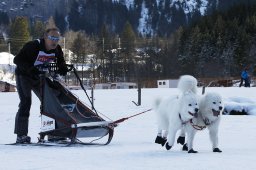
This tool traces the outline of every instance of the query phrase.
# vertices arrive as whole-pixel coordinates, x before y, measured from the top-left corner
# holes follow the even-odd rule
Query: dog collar
[[[193,128],[197,130],[202,130],[206,128],[206,126],[201,126],[194,124],[192,119],[190,119],[190,123]]]

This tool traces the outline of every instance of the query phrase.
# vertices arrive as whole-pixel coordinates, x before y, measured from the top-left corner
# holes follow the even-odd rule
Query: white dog
[[[187,123],[191,119],[192,119],[199,109],[198,98],[196,94],[197,86],[197,80],[193,76],[185,75],[181,76],[178,84],[178,89],[182,90],[180,95],[172,96],[164,100],[157,100],[155,104],[155,110],[157,113],[158,133],[156,138],[154,142],[162,145],[163,147],[166,142],[166,149],[169,150],[174,145],[175,137],[177,131],[182,128],[182,125]]]
[[[221,115],[222,115],[223,108],[223,104],[222,97],[217,93],[211,92],[201,97],[199,105],[199,109],[198,116],[193,118],[190,122],[185,125],[181,131],[181,135],[178,139],[177,142],[183,144],[184,144],[185,139],[185,135],[184,130],[187,134],[187,146],[186,143],[183,147],[183,150],[188,150],[189,153],[196,153],[198,152],[193,150],[193,142],[195,134],[198,130],[202,130],[206,128],[207,127],[209,131],[210,139],[212,143],[213,152],[222,152],[218,147],[218,132],[220,120]]]

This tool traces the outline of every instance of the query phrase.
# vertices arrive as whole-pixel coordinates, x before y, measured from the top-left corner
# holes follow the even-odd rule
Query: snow
[[[205,15],[206,10],[207,12],[208,1],[206,0],[174,0],[170,2],[170,7],[175,6],[176,9],[182,8],[183,9],[185,14],[187,15],[196,11],[197,10],[199,10],[202,16]],[[140,32],[143,36],[148,35],[154,36],[153,35],[154,33],[152,29],[152,23],[151,25],[152,19],[149,13],[149,9],[145,6],[145,1],[142,2],[141,12],[141,16],[139,20],[138,32]],[[157,5],[158,7],[160,3],[164,4],[165,1],[156,0]],[[168,22],[171,23],[172,21],[172,17],[171,15],[168,19]],[[117,0],[112,0],[115,1],[119,1]],[[133,0],[129,1],[130,2]],[[127,5],[127,0],[126,3]]]
[[[113,4],[115,2],[119,2],[122,1],[126,6],[128,10],[129,8],[134,6],[134,0],[112,0]]]
[[[6,143],[10,143],[14,142],[16,137],[13,133],[14,122],[19,100],[17,92],[12,92],[8,93],[0,93],[0,132],[1,136],[0,141],[0,169],[10,170],[23,169],[66,169],[115,170],[119,169],[126,170],[156,170],[176,169],[183,170],[223,170],[232,169],[236,170],[251,169],[255,169],[256,165],[255,159],[256,155],[256,149],[255,145],[256,137],[255,133],[256,125],[256,116],[239,116],[223,115],[220,125],[219,136],[219,146],[223,153],[213,153],[207,130],[197,133],[194,143],[194,149],[200,152],[196,154],[191,154],[181,151],[181,146],[176,144],[170,151],[154,143],[157,131],[157,129],[154,111],[147,112],[127,120],[115,128],[115,133],[112,142],[108,145],[102,146],[62,147],[40,147],[34,146],[28,147],[3,145]],[[142,106],[135,106],[131,101],[137,101],[137,89],[95,90],[95,107],[100,112],[114,120],[136,114],[151,108],[154,99],[160,96],[165,97],[179,93],[176,88],[163,89],[158,89],[142,89]],[[208,87],[205,92],[215,91],[219,93],[223,96],[225,105],[235,108],[242,107],[247,109],[251,108],[255,112],[255,88],[233,87],[226,88],[222,87]],[[40,127],[40,104],[38,99],[33,94],[33,101],[31,111],[29,130],[29,134],[36,143]],[[73,91],[81,100],[87,103],[86,96],[81,90]],[[87,94],[91,94],[89,90]]]
[[[3,81],[13,84],[15,84],[14,79],[14,78],[13,74],[15,69],[15,64],[13,62],[14,55],[11,54],[6,52],[1,52],[0,55],[0,80]]]
[[[203,0],[201,1],[201,5],[200,9],[199,9],[202,16],[205,15],[206,10],[207,12],[208,1],[207,0]]]
[[[256,101],[255,99],[250,99],[242,97],[231,97],[226,100],[226,104],[225,109],[226,109],[228,113],[229,112],[233,110],[235,110],[241,112],[244,110],[246,112],[251,115],[256,115],[256,109],[255,105]]]
[[[194,12],[194,10],[198,9],[199,7],[199,10],[201,14],[201,15],[205,15],[205,13],[207,9],[208,1],[206,0],[173,0],[171,4],[172,7],[173,5],[178,3],[178,1],[181,5],[186,15],[187,14]]]
[[[181,8],[183,9],[185,14],[187,15],[190,13],[192,13],[196,11],[194,10],[199,10],[202,16],[206,14],[205,13],[207,9],[208,4],[208,0],[174,0],[170,1],[170,7],[174,6],[178,9]],[[142,35],[145,36],[149,35],[152,36],[154,35],[154,31],[152,29],[152,17],[149,13],[149,9],[146,7],[145,2],[147,1],[142,1],[140,18],[139,20],[139,24],[137,28],[138,32]],[[126,6],[128,10],[131,6],[133,8],[135,3],[134,0],[112,0],[113,4],[115,2],[123,3],[122,4],[126,5]],[[165,1],[161,0],[156,0],[156,3],[159,8],[160,3],[161,4],[164,5]],[[171,23],[172,19],[172,15],[168,18],[168,22]]]
[[[11,54],[6,52],[0,52],[0,64],[7,64],[14,65],[13,61],[14,55]]]
[[[150,19],[148,8],[146,8],[145,1],[143,1],[141,9],[141,18],[139,20],[138,32],[139,32],[143,35],[151,35],[152,37],[153,33],[151,26],[151,17]]]

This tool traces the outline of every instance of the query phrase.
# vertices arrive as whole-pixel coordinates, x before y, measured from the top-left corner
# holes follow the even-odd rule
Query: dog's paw
[[[159,136],[157,136],[155,140],[155,143],[160,144],[162,143],[162,140],[163,138]]]
[[[161,145],[164,146],[167,141],[167,140],[168,139],[164,138]]]
[[[184,144],[182,148],[182,151],[188,151],[188,149],[187,144]]]
[[[182,145],[184,145],[185,141],[185,136],[183,137],[184,136],[179,136],[177,140],[178,145],[180,143]]]
[[[217,152],[221,153],[222,152],[219,148],[215,148],[214,147],[213,152]]]
[[[155,140],[155,143],[160,144],[163,146],[164,146],[167,140],[168,139],[158,136],[157,136]]]
[[[169,150],[173,147],[171,146],[169,146],[168,141],[165,146],[167,150]]]
[[[190,153],[198,153],[198,151],[193,151],[195,150],[191,149],[187,152]]]

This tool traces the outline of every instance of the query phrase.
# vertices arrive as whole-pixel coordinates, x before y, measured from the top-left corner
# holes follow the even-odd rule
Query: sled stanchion
[[[138,104],[134,101],[131,101],[137,106],[141,106]]]
[[[82,82],[78,75],[78,74],[75,68],[73,67],[75,66],[71,66],[73,70],[75,75],[79,82],[81,87],[85,93],[92,107],[92,108],[96,113],[97,115],[97,112],[95,108],[94,109],[94,104],[93,103],[90,99],[90,98],[87,93],[85,88],[84,87]]]

